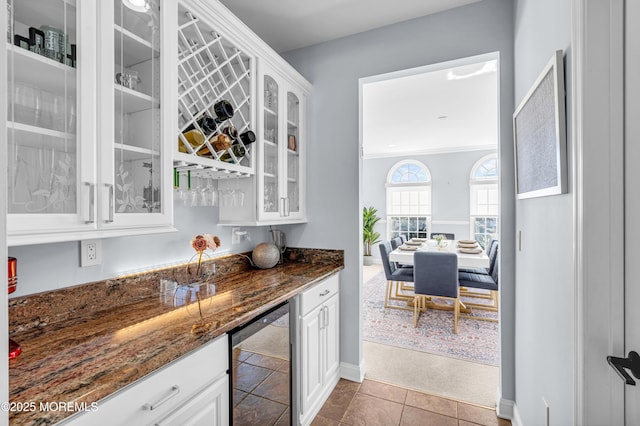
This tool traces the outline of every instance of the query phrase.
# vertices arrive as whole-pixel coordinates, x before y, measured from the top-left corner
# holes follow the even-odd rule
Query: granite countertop
[[[290,249],[288,261],[271,269],[262,270],[251,268],[245,258],[237,255],[229,255],[204,263],[203,270],[211,272],[214,262],[218,271],[195,286],[183,267],[171,268],[16,298],[9,299],[9,335],[22,346],[22,355],[9,363],[9,394],[11,403],[71,402],[91,404],[173,361],[297,294],[343,268],[343,252],[338,250]],[[10,425],[51,424],[70,416],[72,411],[10,411]],[[201,317],[198,308],[196,291],[200,300]]]

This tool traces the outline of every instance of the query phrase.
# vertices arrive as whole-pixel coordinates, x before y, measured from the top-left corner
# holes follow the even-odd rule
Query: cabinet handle
[[[329,325],[329,317],[328,306],[326,306],[323,308],[325,311],[325,324],[324,328],[327,328]]]
[[[85,224],[90,224],[95,223],[95,215],[94,211],[95,203],[95,184],[87,182],[83,183],[88,186],[89,186],[89,219],[85,221]]]
[[[109,215],[108,220],[105,220],[105,223],[110,223],[114,222],[114,185],[112,184],[108,184],[108,183],[104,185],[109,188],[109,196],[108,194],[109,202]]]
[[[325,324],[324,313],[325,315],[324,307],[323,307],[320,312],[319,327],[320,330],[324,329],[324,322]]]
[[[152,411],[156,409],[165,403],[170,399],[174,397],[180,393],[180,389],[178,385],[175,385],[170,388],[169,393],[156,402],[154,403],[147,403],[142,406],[143,410]]]
[[[318,295],[322,297],[328,295],[330,292],[331,291],[327,289],[325,290]]]
[[[285,216],[289,216],[290,214],[290,207],[289,198],[287,197],[284,198],[285,204]]]
[[[285,207],[285,199],[286,198],[282,197],[280,199],[280,216],[282,217],[286,216]]]

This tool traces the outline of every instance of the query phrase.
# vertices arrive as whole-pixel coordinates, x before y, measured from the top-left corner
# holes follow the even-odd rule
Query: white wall
[[[453,232],[458,239],[466,239],[470,237],[470,223],[469,180],[472,167],[485,156],[496,152],[492,150],[422,155],[403,157],[381,158],[363,160],[362,176],[363,184],[363,191],[362,202],[365,207],[374,206],[378,211],[378,215],[386,221],[386,182],[389,171],[400,161],[408,159],[419,161],[429,169],[432,179],[431,189],[432,193],[432,217],[433,225],[429,232]],[[386,222],[376,226],[376,231],[380,232],[382,241],[388,239]],[[375,247],[372,251],[373,256],[379,258],[379,250]],[[455,223],[437,223],[442,221]]]
[[[292,245],[340,248],[345,249],[345,269],[342,274],[341,301],[341,361],[357,366],[362,361],[361,332],[361,216],[362,206],[360,181],[358,83],[360,78],[492,52],[500,52],[500,146],[499,150],[503,176],[513,176],[513,161],[511,115],[513,111],[513,3],[509,0],[486,0],[470,5],[295,51],[282,55],[314,85],[309,104],[309,135],[308,200],[309,224],[287,233]],[[500,270],[506,286],[501,289],[502,305],[502,395],[509,399],[515,399],[513,344],[514,304],[512,287],[514,270],[513,260],[514,234],[513,180],[505,178],[501,185],[506,195],[501,199],[503,260]]]
[[[544,425],[544,397],[550,408],[550,425],[574,425],[573,411],[574,407],[573,311],[573,211],[572,194],[574,186],[570,180],[568,194],[523,200],[516,203],[516,229],[522,231],[522,250],[516,253],[516,403],[524,425]],[[519,103],[555,50],[565,50],[565,86],[567,90],[567,117],[571,117],[571,65],[570,61],[571,35],[571,0],[517,0],[515,10],[515,103]],[[567,121],[568,158],[571,159],[571,127]],[[573,165],[569,164],[569,177]]]
[[[155,266],[186,261],[192,257],[195,253],[189,242],[196,234],[211,233],[221,237],[222,245],[212,256],[226,250],[234,253],[252,250],[257,243],[272,240],[267,228],[245,228],[251,235],[252,241],[231,246],[231,228],[217,226],[218,214],[218,207],[185,207],[177,201],[174,206],[174,222],[178,232],[127,237],[109,238],[102,240],[103,258],[102,265],[79,268],[79,241],[15,247],[9,247],[9,255],[17,258],[19,275],[18,289],[11,297],[35,293],[114,277],[122,273],[135,271]]]

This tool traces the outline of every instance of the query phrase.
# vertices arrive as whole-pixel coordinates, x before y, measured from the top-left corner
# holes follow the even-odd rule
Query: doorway
[[[478,224],[484,222],[482,230],[486,235],[486,212],[472,211],[472,170],[486,157],[498,158],[498,54],[490,54],[360,79],[360,137],[362,149],[361,208],[375,207],[380,213],[381,219],[376,228],[381,240],[390,240],[400,223],[406,232],[453,232],[457,239],[478,239]],[[418,382],[437,382],[442,371],[465,371],[466,382],[490,383],[474,397],[456,391],[452,373],[445,373],[442,385],[431,388],[432,392],[468,401],[492,407],[496,404],[496,391],[499,385],[499,354],[493,367],[436,354],[370,341],[364,332],[363,349],[367,376],[374,374],[384,382],[402,381],[397,384],[415,388]],[[389,202],[390,175],[396,166],[413,161],[425,164],[430,178],[425,190],[417,198],[425,196],[430,199],[405,206],[407,214],[396,217]],[[372,249],[373,265],[363,267],[364,304],[368,296],[370,280],[385,281],[376,244]],[[420,379],[410,372],[403,378],[392,375],[392,370],[401,371],[396,366],[416,364],[426,367],[440,366],[430,372],[427,367],[420,370],[426,373]],[[499,333],[496,325],[496,353],[500,348]],[[394,359],[394,369],[384,366],[387,359]],[[446,83],[450,83],[455,93],[446,91]],[[499,210],[496,199],[495,212],[496,222]],[[407,321],[407,327],[413,328],[413,321]],[[480,367],[474,371],[472,363]],[[378,368],[378,359],[383,366]],[[498,185],[496,176],[496,198]],[[464,319],[470,322],[482,321]]]

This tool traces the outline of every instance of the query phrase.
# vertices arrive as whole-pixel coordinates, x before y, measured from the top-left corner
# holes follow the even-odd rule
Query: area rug
[[[384,308],[384,299],[386,287],[386,279],[383,272],[376,275],[365,283],[363,291],[364,317],[364,340],[377,343],[405,348],[495,366],[499,365],[499,323],[474,319],[460,318],[458,325],[458,334],[453,334],[453,312],[444,310],[428,309],[421,314],[417,327],[413,327],[413,311]],[[480,315],[497,318],[498,313],[476,310]],[[462,301],[483,303],[483,299],[463,298]]]

